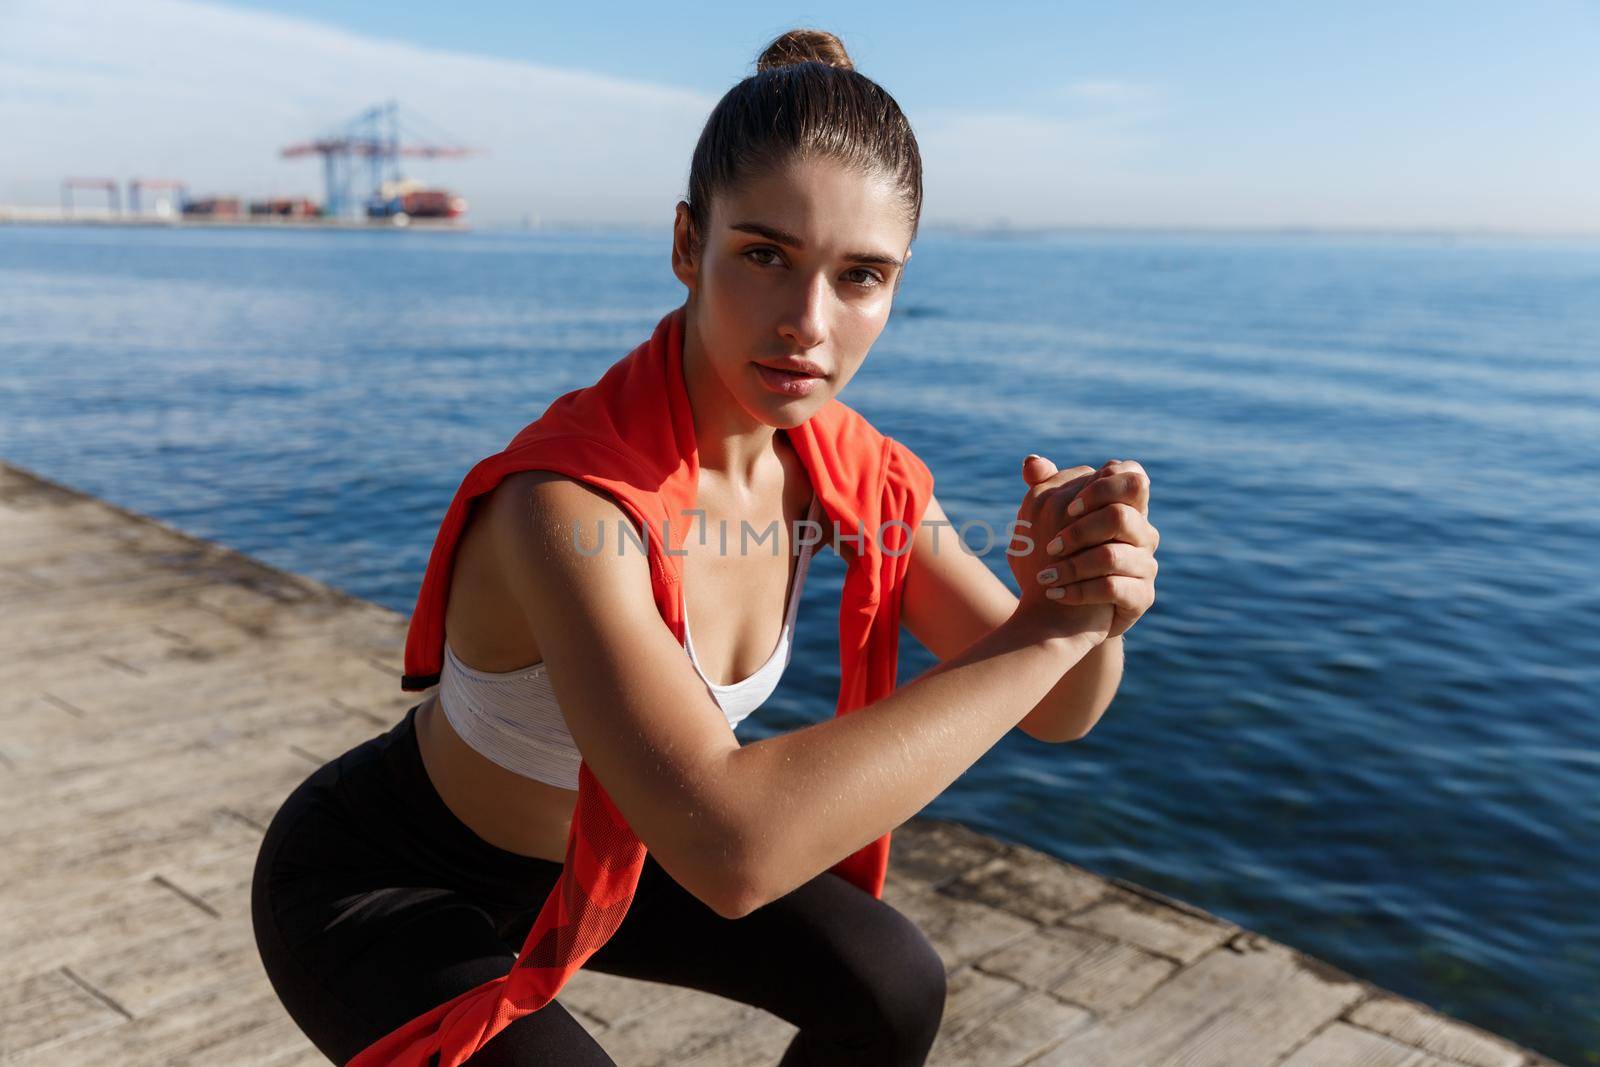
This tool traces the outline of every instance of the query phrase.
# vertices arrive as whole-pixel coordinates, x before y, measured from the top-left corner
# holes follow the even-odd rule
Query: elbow
[[[658,861],[676,881],[720,917],[727,919],[740,919],[766,902],[761,889],[762,881],[756,877],[755,866],[749,859],[749,850],[743,847],[741,834],[726,830],[700,840],[698,845],[670,860],[658,854]]]
[[[1035,725],[1030,725],[1023,727],[1023,732],[1032,739],[1046,744],[1061,744],[1076,741],[1087,735],[1092,726],[1083,728],[1076,731],[1064,729],[1059,729],[1047,732],[1041,730]]]
[[[761,843],[772,827],[746,817],[748,813],[762,810],[765,805],[742,794],[724,792],[705,800],[701,807],[702,817],[696,821],[710,835],[701,837],[698,852],[703,861],[695,865],[703,892],[697,894],[704,903],[724,919],[741,919],[771,900],[768,855]],[[726,773],[711,774],[711,780],[726,783],[740,779],[730,768]],[[746,751],[735,747],[734,754]]]
[[[765,879],[761,873],[761,866],[754,861],[748,849],[737,849],[737,861],[725,865],[722,869],[724,876],[721,880],[718,902],[714,907],[718,914],[727,919],[740,919],[769,902],[773,897],[767,892]]]
[[[695,894],[720,917],[732,920],[741,919],[767,902],[753,879],[748,877],[742,868],[723,868],[717,877],[703,881],[701,891]]]
[[[684,869],[681,863],[667,859],[656,853],[657,862],[671,878],[717,915],[726,919],[738,919],[752,911],[762,903],[751,881],[744,877],[740,867],[723,861],[706,861],[694,863],[691,869]]]
[[[1047,724],[1049,728],[1044,730],[1039,723],[1029,723],[1023,728],[1032,739],[1051,744],[1060,744],[1078,741],[1087,736],[1102,717],[1105,709],[1101,709],[1098,713],[1068,721],[1064,721]]]
[[[1092,713],[1075,724],[1073,731],[1061,739],[1068,742],[1081,740],[1088,735],[1101,720],[1109,709],[1112,701],[1108,699],[1105,703],[1099,706]]]
[[[1104,708],[1101,712],[1081,722],[1070,732],[1060,739],[1062,743],[1078,742],[1090,734],[1103,716]]]
[[[744,918],[766,902],[755,892],[737,889],[724,895],[718,904],[713,906],[713,910],[724,919],[735,920]]]
[[[794,888],[786,883],[793,851],[779,845],[786,837],[771,815],[758,815],[772,808],[742,763],[736,763],[704,775],[705,782],[715,783],[711,793],[700,795],[692,808],[700,814],[690,821],[700,829],[692,850],[698,861],[692,864],[698,891],[692,890],[699,899],[724,919],[740,919]],[[762,751],[759,745],[732,748],[730,758],[747,758]]]
[[[1086,737],[1091,733],[1101,716],[1097,715],[1077,726],[1074,730],[1063,735],[1056,739],[1056,743],[1069,743],[1079,741]]]
[[[753,841],[747,832],[729,838],[735,843],[724,852],[725,860],[718,868],[720,877],[714,880],[717,884],[717,903],[713,905],[718,914],[729,919],[742,918],[780,896],[781,892],[775,892],[772,866],[768,861],[771,857],[760,845],[760,841]]]

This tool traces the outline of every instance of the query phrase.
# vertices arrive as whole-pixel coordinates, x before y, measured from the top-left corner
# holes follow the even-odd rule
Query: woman
[[[668,587],[639,552],[590,552],[572,531],[618,530],[638,517],[592,483],[548,469],[517,470],[484,491],[451,545],[438,688],[394,727],[317,770],[288,798],[267,832],[257,865],[252,914],[266,971],[290,1014],[323,1053],[343,1063],[408,1022],[503,977],[541,928],[580,838],[573,823],[581,776],[649,847],[624,915],[577,958],[587,969],[691,987],[759,1006],[799,1027],[782,1064],[923,1064],[940,1025],[946,989],[943,963],[915,925],[840,869],[841,858],[914,815],[1015,725],[1049,741],[1081,736],[1108,703],[1121,663],[1104,652],[1152,600],[1154,530],[1144,519],[1148,483],[1137,463],[1063,471],[1030,456],[1019,523],[1058,532],[1075,496],[1089,506],[1078,543],[1010,555],[1021,602],[973,555],[933,543],[944,512],[928,492],[897,596],[906,626],[943,661],[934,670],[856,715],[740,747],[730,728],[771,693],[783,669],[811,546],[788,534],[840,506],[836,487],[816,484],[809,428],[858,369],[886,322],[921,212],[921,170],[914,137],[891,97],[857,73],[832,34],[795,30],[778,38],[711,115],[692,160],[689,200],[678,205],[671,262],[688,300],[661,324],[692,421],[693,499],[702,536],[684,540],[679,642],[648,593]],[[505,1023],[469,1056],[473,1064],[611,1064],[612,1060],[557,999]],[[730,554],[715,532],[742,527],[780,530],[778,553]],[[835,535],[825,543],[854,564],[862,544]],[[408,648],[408,668],[431,587],[426,579]],[[1082,684],[1057,685],[1080,663]]]

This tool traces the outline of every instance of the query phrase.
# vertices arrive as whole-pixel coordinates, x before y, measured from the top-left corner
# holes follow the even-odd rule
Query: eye
[[[777,250],[769,246],[755,246],[740,254],[762,267],[773,266],[782,262],[782,256]],[[875,271],[862,267],[849,270],[846,275],[857,286],[862,289],[872,289],[885,284],[882,276]],[[760,259],[761,256],[771,256],[773,259]]]

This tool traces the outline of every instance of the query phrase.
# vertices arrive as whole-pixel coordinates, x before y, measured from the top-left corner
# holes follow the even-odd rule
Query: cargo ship
[[[468,205],[465,199],[447,190],[427,187],[412,178],[382,182],[366,204],[366,212],[369,218],[407,219],[455,219],[465,214]]]

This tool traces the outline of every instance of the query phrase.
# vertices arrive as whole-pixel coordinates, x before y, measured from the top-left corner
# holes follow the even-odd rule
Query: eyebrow
[[[805,244],[799,237],[784,230],[754,221],[748,221],[731,224],[730,229],[762,236],[777,243],[787,245],[799,250],[804,250]],[[844,259],[853,262],[898,267],[904,266],[901,260],[883,253],[858,251],[845,254]]]

